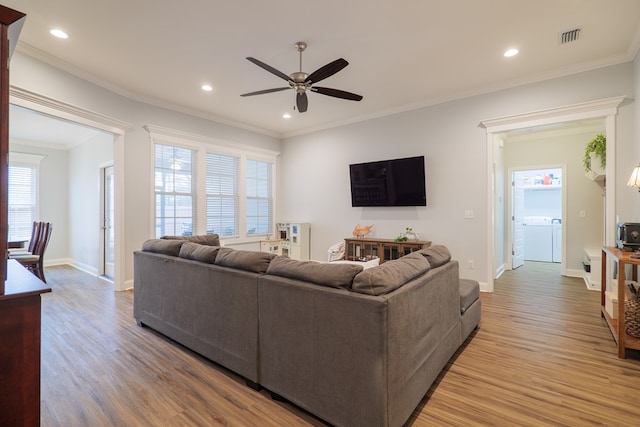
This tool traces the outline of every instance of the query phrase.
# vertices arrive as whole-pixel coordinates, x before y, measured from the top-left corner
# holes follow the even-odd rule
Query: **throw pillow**
[[[416,252],[423,255],[429,262],[432,268],[438,267],[447,263],[451,260],[451,256],[450,252],[446,246],[440,245],[435,245]]]
[[[182,246],[178,255],[182,258],[194,260],[207,263],[214,264],[216,256],[220,248],[221,247],[213,246],[203,245],[186,241]]]
[[[378,266],[367,269],[355,276],[352,286],[353,291],[365,294],[374,295],[383,295],[389,293],[422,274],[427,272],[430,268],[429,263],[425,257],[417,252],[415,252],[398,259],[386,262]]]
[[[142,251],[168,255],[177,257],[179,255],[181,247],[185,241],[176,240],[149,239],[143,243],[142,247]]]
[[[322,263],[314,261],[301,261],[295,260],[282,256],[278,256],[272,260],[267,270],[267,274],[309,282],[319,285],[335,288],[339,288],[346,289],[350,288],[354,277],[364,269],[361,265],[345,264]]]
[[[229,248],[220,248],[215,259],[215,264],[218,265],[258,273],[265,273],[271,261],[276,255],[270,253],[250,251],[240,250],[236,250]]]

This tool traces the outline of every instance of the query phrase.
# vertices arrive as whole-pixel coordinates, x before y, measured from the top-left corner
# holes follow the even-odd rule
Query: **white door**
[[[523,176],[513,172],[512,176],[513,198],[513,214],[512,218],[513,222],[512,264],[512,270],[524,265],[524,253],[525,243],[523,219],[524,217],[524,180]]]
[[[104,247],[103,253],[104,259],[104,275],[113,279],[114,273],[114,261],[115,257],[114,244],[114,187],[114,175],[113,166],[103,168],[103,183],[104,187],[103,192],[103,223],[102,230],[103,234],[102,239]]]

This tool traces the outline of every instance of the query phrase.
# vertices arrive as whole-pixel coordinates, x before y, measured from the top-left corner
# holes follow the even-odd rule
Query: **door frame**
[[[607,141],[606,156],[610,159],[616,159],[616,118],[619,106],[625,101],[626,96],[619,96],[600,100],[547,109],[526,113],[485,120],[479,123],[479,127],[486,129],[486,145],[487,149],[486,168],[487,214],[486,230],[488,238],[487,245],[487,284],[484,291],[493,292],[496,268],[495,237],[495,205],[497,196],[493,187],[494,177],[494,142],[501,132],[551,124],[570,122],[580,120],[601,118],[605,119],[605,124]],[[616,193],[616,161],[611,161],[606,164],[607,189],[605,203],[605,245],[614,245]]]
[[[567,164],[551,164],[516,167],[510,167],[508,170],[510,180],[513,180],[514,172],[545,169],[561,169],[562,173],[563,181],[561,189],[562,206],[561,207],[562,211],[561,215],[562,227],[562,244],[561,267],[561,274],[566,276],[566,237],[567,227],[566,223],[567,213],[567,193],[566,189]],[[507,193],[509,210],[507,218],[513,218],[513,196],[514,188],[511,186],[511,191]],[[514,243],[513,219],[508,222],[508,241],[512,246]],[[511,251],[507,251],[507,255],[506,264],[510,266],[513,264],[512,258],[513,256]]]
[[[125,195],[124,156],[125,132],[132,124],[116,119],[47,97],[43,95],[13,86],[10,86],[10,103],[55,117],[100,129],[114,134],[113,149],[113,163],[116,182],[114,197],[115,256],[115,268],[113,282],[115,291],[126,291],[125,272],[125,240],[124,205]]]
[[[98,242],[99,242],[98,254],[99,258],[98,275],[107,277],[112,280],[114,278],[107,275],[106,262],[106,254],[105,250],[106,244],[105,233],[106,213],[107,209],[106,202],[106,170],[113,167],[113,160],[99,165],[100,183],[100,201],[99,205],[100,225]],[[114,231],[115,233],[115,226]]]

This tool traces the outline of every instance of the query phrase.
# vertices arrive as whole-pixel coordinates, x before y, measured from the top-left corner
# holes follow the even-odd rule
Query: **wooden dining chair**
[[[31,236],[30,238],[28,247],[24,250],[12,251],[9,254],[9,258],[13,258],[17,256],[24,255],[32,255],[34,251],[37,244],[41,229],[44,223],[45,222],[40,222],[34,221],[33,223]]]
[[[34,249],[32,254],[18,255],[12,258],[16,260],[21,264],[44,282],[46,283],[43,266],[44,254],[48,245],[51,235],[54,226],[50,223],[42,223]]]

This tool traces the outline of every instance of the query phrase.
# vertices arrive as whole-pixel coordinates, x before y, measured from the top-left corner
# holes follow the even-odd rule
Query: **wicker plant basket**
[[[640,338],[640,291],[632,297],[628,299],[625,303],[625,329],[627,334],[636,338]]]

